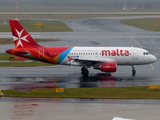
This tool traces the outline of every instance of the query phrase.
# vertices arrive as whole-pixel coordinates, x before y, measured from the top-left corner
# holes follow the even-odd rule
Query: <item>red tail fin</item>
[[[31,36],[20,23],[18,20],[10,20],[9,23],[10,21],[10,25],[14,41],[15,47],[18,48],[34,47],[40,47],[40,46]]]

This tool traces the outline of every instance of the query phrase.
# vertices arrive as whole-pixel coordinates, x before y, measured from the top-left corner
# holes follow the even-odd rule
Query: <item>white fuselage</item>
[[[80,62],[75,61],[78,60],[83,60],[87,62],[88,61],[92,61],[109,62],[116,62],[118,66],[119,65],[141,65],[148,64],[152,63],[156,61],[156,57],[148,53],[148,51],[144,49],[133,47],[73,47],[73,49],[68,53],[67,57],[63,60],[61,64],[79,65],[81,66],[83,64]],[[72,60],[68,60],[68,57],[72,58],[70,59]]]

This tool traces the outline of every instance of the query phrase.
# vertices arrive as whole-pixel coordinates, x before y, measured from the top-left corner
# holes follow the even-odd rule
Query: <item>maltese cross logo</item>
[[[22,34],[24,30],[23,28],[21,31],[18,31],[16,28],[17,35],[19,36],[13,36],[14,41],[18,41],[16,45],[17,48],[19,45],[23,47],[22,40],[28,42],[29,42],[26,38],[29,36],[27,35],[22,35]]]

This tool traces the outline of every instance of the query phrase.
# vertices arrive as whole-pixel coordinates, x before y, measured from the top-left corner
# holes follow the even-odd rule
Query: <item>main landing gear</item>
[[[81,69],[81,73],[85,76],[88,76],[89,72],[85,66],[84,65]]]
[[[136,75],[136,71],[134,67],[134,65],[132,65],[132,74],[133,76]]]
[[[81,69],[81,73],[85,76],[88,76],[89,72],[85,66],[84,65]],[[134,65],[132,65],[132,75],[135,76],[136,75],[136,71]]]

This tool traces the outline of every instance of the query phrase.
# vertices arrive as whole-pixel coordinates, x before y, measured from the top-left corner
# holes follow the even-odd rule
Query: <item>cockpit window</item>
[[[148,55],[149,53],[148,52],[144,52],[143,55]]]

